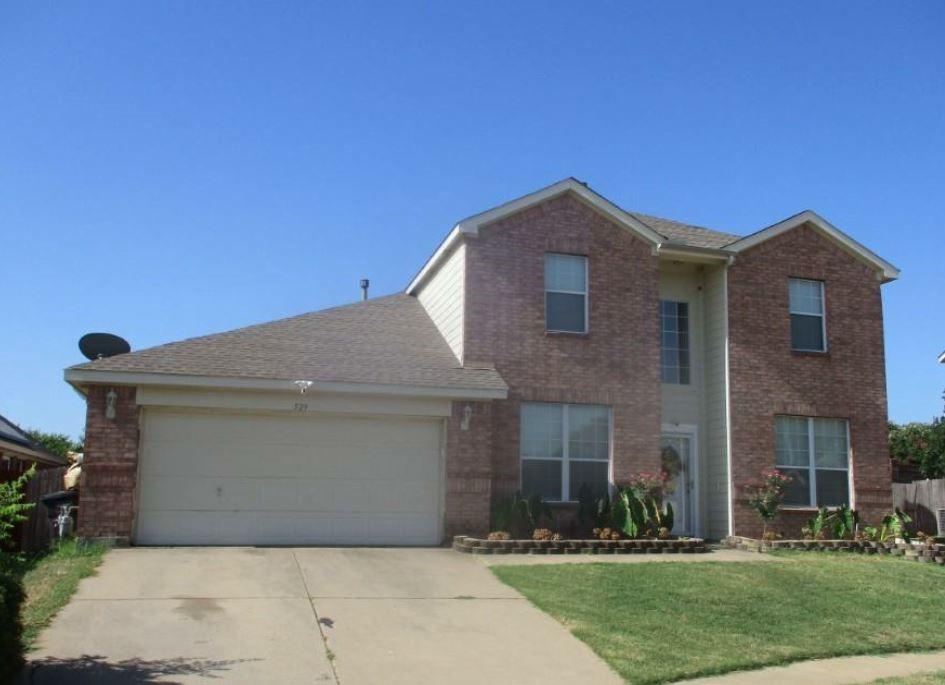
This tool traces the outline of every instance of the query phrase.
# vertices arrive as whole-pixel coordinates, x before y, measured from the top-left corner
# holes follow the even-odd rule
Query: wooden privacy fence
[[[54,535],[50,524],[47,511],[41,500],[44,495],[63,490],[63,476],[67,467],[57,467],[37,471],[27,484],[25,501],[36,504],[29,512],[29,519],[22,524],[21,549],[26,552],[32,552],[45,549]]]
[[[914,519],[910,527],[915,531],[921,531],[933,535],[938,535],[937,511],[945,508],[945,479],[926,479],[913,481],[909,483],[893,483],[893,504]]]

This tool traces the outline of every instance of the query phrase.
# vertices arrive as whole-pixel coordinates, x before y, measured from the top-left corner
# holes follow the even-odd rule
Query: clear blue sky
[[[373,295],[400,290],[456,220],[573,174],[626,208],[737,232],[751,232],[807,207],[815,210],[903,269],[902,280],[884,288],[890,410],[893,420],[927,420],[940,409],[945,370],[935,359],[945,344],[945,2],[752,2],[330,3],[298,2],[4,3],[0,9],[0,313],[0,413],[21,424],[78,435],[84,427],[84,402],[62,379],[62,368],[81,360],[75,341],[87,330],[117,331],[139,348],[353,301],[361,276],[371,277]]]

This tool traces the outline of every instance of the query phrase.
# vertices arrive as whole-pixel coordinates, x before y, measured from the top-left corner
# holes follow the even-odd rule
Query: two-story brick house
[[[758,533],[759,523],[743,501],[744,486],[775,466],[793,477],[780,529],[795,534],[814,506],[849,503],[873,521],[890,506],[881,285],[898,277],[897,269],[809,210],[744,238],[625,211],[572,178],[458,223],[402,294],[90,362],[67,369],[65,378],[89,398],[80,533],[150,544],[435,544],[452,534],[486,532],[492,500],[521,489],[568,507],[582,492],[602,492],[640,472],[675,465],[676,532],[713,537]]]

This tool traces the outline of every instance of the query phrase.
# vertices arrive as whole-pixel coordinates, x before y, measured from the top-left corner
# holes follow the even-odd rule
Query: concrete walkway
[[[800,662],[781,667],[772,667],[756,670],[739,672],[720,676],[680,681],[680,685],[753,685],[760,683],[767,685],[849,685],[870,683],[880,678],[898,677],[945,669],[945,650],[939,652],[895,654],[884,656],[868,656],[846,657]]]
[[[471,555],[488,566],[511,565],[561,564],[611,563],[625,564],[648,563],[688,563],[711,562],[746,562],[779,563],[779,559],[773,555],[721,548],[698,554],[645,554],[635,555],[625,554],[593,555],[589,554],[569,555],[522,555],[516,554],[494,555]]]
[[[613,684],[623,682],[590,649],[549,616],[533,607],[512,589],[499,582],[480,560],[447,549],[273,548],[141,548],[110,551],[97,575],[83,581],[75,597],[45,630],[20,679],[24,683],[98,683],[105,685],[133,683],[338,683],[360,685],[511,683],[521,684],[578,683]]]

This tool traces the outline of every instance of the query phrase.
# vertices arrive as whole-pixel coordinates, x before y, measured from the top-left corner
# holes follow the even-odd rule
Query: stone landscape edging
[[[740,536],[728,536],[722,543],[733,549],[763,553],[780,549],[810,551],[851,552],[897,556],[918,561],[945,565],[945,544],[936,543],[930,544],[923,542],[880,542],[861,540],[809,540],[805,539],[791,540],[776,540],[770,541]]]
[[[607,540],[592,539],[536,540],[524,539],[502,540],[491,540],[460,535],[453,537],[453,549],[460,552],[475,554],[630,554],[675,554],[704,553],[709,550],[703,539],[695,538],[669,540],[649,539]]]

